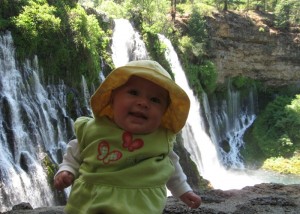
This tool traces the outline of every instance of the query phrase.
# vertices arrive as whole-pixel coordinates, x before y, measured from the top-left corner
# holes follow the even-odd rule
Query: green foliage
[[[109,44],[109,36],[110,31],[106,32],[100,27],[100,23],[101,17],[96,17],[96,15],[88,15],[83,8],[72,1],[50,1],[51,5],[45,0],[29,0],[19,15],[12,18],[15,27],[14,40],[17,47],[17,56],[21,59],[29,58],[35,55],[39,55],[39,64],[43,69],[46,77],[46,81],[53,80],[65,79],[65,83],[71,86],[76,86],[80,83],[82,74],[86,77],[89,84],[93,84],[93,82],[98,81],[98,75],[101,65],[100,60],[100,56],[105,59],[109,58],[106,50]]]
[[[185,53],[189,53],[189,52],[193,53],[192,49],[193,49],[192,41],[191,37],[190,37],[186,35],[182,36],[179,40],[179,44],[180,44],[179,48],[181,51],[181,52]]]
[[[208,38],[205,21],[201,11],[198,7],[193,7],[192,12],[189,20],[187,24],[188,32],[178,38],[177,52],[182,62],[190,86],[199,97],[203,91],[203,90],[207,93],[211,93],[216,89],[217,72],[215,67],[213,63],[206,58],[206,51],[208,42]]]
[[[275,171],[286,174],[300,174],[300,155],[296,156],[295,156],[289,159],[281,157],[275,158],[277,157],[274,157],[267,159],[264,163],[262,167],[263,169]]]
[[[259,32],[263,32],[261,33],[265,32],[265,31],[264,27],[259,27]]]
[[[201,86],[200,79],[200,66],[193,64],[190,64],[186,65],[184,70],[185,70],[190,87],[191,87],[196,94],[200,96],[203,91],[202,84]]]
[[[292,24],[299,24],[300,22],[300,1],[296,0],[282,0],[277,3],[275,8],[276,22],[275,20],[276,27],[280,28],[281,29],[286,29]]]
[[[18,14],[22,7],[22,4],[23,6],[25,0],[19,0],[18,3],[12,1],[17,1],[15,0],[0,0],[0,30],[5,30],[10,27],[10,23],[11,25],[9,18]]]
[[[51,63],[51,57],[47,56],[51,51],[56,49],[56,45],[58,45],[61,43],[53,43],[53,41],[62,36],[61,33],[62,23],[60,18],[55,15],[57,10],[54,6],[50,6],[45,0],[37,0],[39,1],[30,0],[23,7],[20,14],[11,18],[13,24],[15,28],[15,33],[13,33],[14,38],[14,42],[17,47],[17,55],[19,59],[30,58],[38,54],[42,65],[44,60]],[[50,69],[55,69],[55,65]],[[47,67],[45,67],[46,72],[47,74]],[[63,48],[66,45],[62,45]]]
[[[253,132],[253,126],[251,126],[245,133],[243,137],[244,142],[248,142],[241,148],[240,152],[246,165],[249,167],[254,167],[252,166],[259,167],[260,167],[264,161],[265,160],[265,156],[254,137]]]
[[[248,88],[254,85],[255,84],[256,86],[256,82],[254,80],[244,76],[240,75],[236,76],[232,78],[231,77],[232,82],[232,86],[233,85],[235,89],[240,90],[246,88]]]
[[[280,157],[278,156],[288,157],[292,156],[295,151],[300,148],[300,137],[299,133],[300,125],[300,104],[300,96],[298,95],[293,99],[290,97],[278,96],[274,101],[268,104],[266,108],[258,117],[254,124],[254,129],[253,131],[255,139],[266,157]]]
[[[5,30],[7,28],[9,28],[7,27],[11,24],[10,23],[7,19],[2,19],[0,16],[0,30]]]
[[[45,156],[42,161],[43,165],[43,166],[46,170],[47,175],[48,185],[49,183],[51,187],[53,186],[54,176],[57,170],[57,168],[55,164],[51,162],[50,158],[47,156]]]
[[[19,13],[22,8],[22,6],[24,6],[28,0],[0,0],[0,6],[1,4],[0,11],[0,17],[4,18],[8,18],[15,15]]]
[[[246,0],[208,0],[204,1],[207,2],[214,5],[214,6],[220,10],[223,10],[236,9],[240,7],[244,7],[244,6],[246,2]]]
[[[192,3],[187,3],[189,2],[183,3],[181,3],[177,4],[176,8],[176,12],[180,15],[184,15],[191,14],[194,9],[197,8],[201,8],[201,13],[204,15],[210,15],[215,9],[214,5],[213,7],[213,2],[210,0],[198,0],[200,1],[195,1]]]
[[[157,34],[156,33],[148,32],[144,32],[143,40],[144,39],[146,46],[146,47],[152,59],[157,61],[158,62],[168,71],[172,78],[174,78],[174,76],[172,72],[169,64],[165,58],[164,55],[166,47],[160,41]]]
[[[179,44],[180,44],[179,48],[182,52],[188,56],[190,56],[190,60],[191,59],[195,57],[196,58],[201,58],[206,53],[205,50],[206,43],[204,42],[199,43],[194,41],[194,39],[189,36],[185,35],[186,36],[181,36],[183,37],[179,39]]]
[[[129,0],[131,1],[126,1],[124,4],[128,12],[129,13],[139,17],[140,23],[140,30],[143,31],[155,33],[161,33],[165,34],[170,30],[171,24],[168,19],[169,18],[165,15],[169,12],[170,8],[169,2],[167,0],[163,0],[158,2],[154,0],[138,1],[140,0]]]
[[[285,29],[289,27],[289,19],[291,6],[288,1],[284,1],[282,2],[276,6],[275,12],[276,16],[276,22],[275,20],[276,27],[280,28],[281,29]]]
[[[237,10],[241,11],[248,10],[258,10],[268,12],[275,13],[277,20],[277,26],[280,27],[285,28],[288,23],[292,25],[300,23],[300,0],[195,0],[190,2],[186,1],[182,2],[177,2],[177,11],[179,14],[190,13],[194,9],[192,8],[198,7],[202,9],[203,13],[207,13],[207,15],[216,8],[219,10]]]
[[[300,23],[300,0],[196,0],[189,4],[189,3],[185,2],[184,4],[178,4],[179,10],[181,14],[183,10],[184,11],[191,11],[192,7],[201,5],[200,7],[203,11],[207,11],[209,6],[216,8],[219,10],[241,10],[239,11],[246,10],[258,10],[262,11],[275,13],[277,20],[277,26],[283,28],[287,27],[286,25],[290,24],[294,25]]]
[[[291,136],[293,141],[297,147],[300,147],[300,134],[299,130],[300,126],[300,95],[296,95],[296,98],[292,100],[291,104],[286,106],[286,108],[285,109],[289,117],[288,124],[281,124],[284,125],[289,125],[287,130],[289,135],[290,136]]]
[[[40,39],[47,38],[51,38],[54,33],[58,32],[60,28],[60,24],[61,20],[55,16],[55,11],[56,11],[55,7],[51,6],[44,0],[35,1],[33,0],[29,0],[27,5],[23,8],[23,12],[18,16],[11,19],[16,26],[22,33],[27,40],[31,43],[35,42],[36,44]]]
[[[123,4],[118,4],[114,2],[116,1],[109,0],[108,1],[98,2],[97,10],[98,9],[104,12],[110,17],[115,19],[118,18],[128,18],[126,12],[127,14],[126,7],[125,8]]]
[[[109,0],[105,1],[97,1],[92,4],[97,5],[97,9],[107,14],[112,18],[124,18],[133,20],[137,25],[136,27],[141,31],[156,33],[165,33],[169,31],[171,25],[166,15],[169,11],[170,6],[168,0],[163,0],[158,2],[154,0],[138,1],[139,0],[116,1]]]
[[[216,86],[217,74],[216,69],[214,65],[211,61],[204,61],[204,63],[200,65],[196,65],[191,63],[186,65],[185,68],[186,74],[188,78],[189,84],[197,95],[201,95],[201,94],[204,89],[206,93],[211,93],[215,90]]]
[[[201,14],[199,9],[195,8],[194,8],[190,18],[187,24],[188,30],[188,32],[187,32],[178,39],[178,43],[181,57],[183,57],[185,62],[191,62],[194,64],[202,64],[204,58],[206,54],[206,47],[208,43],[207,36],[205,21],[204,17]]]
[[[100,50],[104,50],[109,42],[108,38],[105,36],[105,32],[100,27],[95,15],[87,15],[85,11],[81,6],[76,6],[78,7],[72,8],[69,12],[69,19],[70,29],[72,33],[73,37],[73,41],[80,51],[82,49],[87,56],[87,59],[89,63],[86,69],[93,71],[97,74],[100,63],[98,59],[100,54]],[[85,72],[87,77],[90,74]]]
[[[189,34],[190,38],[191,36],[193,46],[195,46],[200,49],[198,52],[203,54],[204,52],[206,41],[208,37],[205,22],[206,24],[206,22],[204,18],[201,14],[199,9],[195,8],[194,8],[191,15],[187,25],[188,26]]]
[[[200,71],[201,71],[199,76],[200,80],[200,82],[206,93],[211,93],[215,90],[216,86],[217,76],[217,71],[214,64],[210,61],[204,61],[204,62],[200,67]]]

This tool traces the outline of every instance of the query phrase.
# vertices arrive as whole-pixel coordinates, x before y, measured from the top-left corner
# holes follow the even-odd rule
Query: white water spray
[[[134,29],[128,20],[124,19],[114,19],[115,25],[112,40],[112,57],[115,67],[123,66],[124,65],[130,61],[136,60],[147,59],[149,58],[144,42],[140,39],[140,34],[136,31]]]

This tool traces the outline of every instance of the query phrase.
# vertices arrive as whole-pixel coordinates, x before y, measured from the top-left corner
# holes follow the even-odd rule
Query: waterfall
[[[203,100],[206,113],[211,116],[208,119],[211,128],[210,133],[215,132],[215,142],[218,147],[221,159],[223,164],[232,169],[245,169],[244,164],[242,158],[240,154],[240,150],[244,145],[243,136],[245,132],[253,123],[256,117],[255,113],[256,105],[254,92],[255,90],[254,88],[250,88],[245,101],[241,100],[240,92],[232,89],[230,81],[228,82],[227,99],[218,99],[214,98],[212,102],[213,110],[209,108],[207,97]],[[226,152],[222,147],[228,147]]]
[[[115,25],[113,34],[112,39],[112,47],[111,45],[112,53],[112,57],[115,67],[123,66],[124,65],[130,61],[136,60],[147,59],[149,58],[145,45],[143,41],[140,37],[140,34],[136,31],[134,29],[129,21],[125,19],[115,19],[114,21]]]
[[[84,108],[86,109],[87,115],[92,115],[92,111],[90,107],[90,97],[91,99],[90,91],[89,91],[85,77],[82,74],[82,79],[81,83],[82,93],[84,97]],[[98,77],[101,78],[101,77],[102,76]]]
[[[217,135],[215,124],[213,124],[213,119],[217,121],[218,116],[211,112],[209,103],[206,94],[203,92],[202,99],[204,109],[203,113],[198,99],[194,95],[192,90],[189,86],[184,72],[180,63],[177,55],[170,41],[164,35],[159,35],[159,39],[166,45],[165,57],[169,62],[172,70],[175,76],[175,82],[184,89],[190,98],[191,104],[189,115],[185,126],[182,131],[182,135],[184,140],[184,144],[186,148],[191,155],[192,160],[195,162],[200,172],[201,176],[210,181],[214,188],[223,189],[241,188],[247,185],[251,185],[262,182],[260,180],[249,177],[246,173],[226,170],[223,165],[222,158],[231,160],[233,165],[235,164],[240,165],[242,164],[239,159],[239,149],[242,145],[242,135],[247,127],[248,128],[254,120],[253,116],[250,116],[251,120],[249,119],[247,114],[242,116],[242,122],[247,120],[243,118],[248,118],[247,123],[248,126],[242,125],[238,119],[234,125],[233,124],[234,129],[226,134],[230,140],[231,153],[227,155],[219,151],[221,151],[218,145],[218,141],[221,137]],[[209,135],[206,133],[203,119],[203,115],[205,115],[209,123]],[[230,110],[233,112],[239,112],[238,105],[230,105],[233,103],[229,101]],[[226,118],[228,111],[225,110],[220,113]],[[236,101],[238,97],[231,96],[232,100]],[[223,102],[227,103],[226,100]]]
[[[188,95],[191,103],[190,110],[186,124],[182,131],[185,146],[189,152],[192,156],[193,160],[197,165],[201,175],[205,176],[205,175],[210,173],[211,170],[219,170],[221,167],[217,157],[217,153],[216,149],[211,140],[209,135],[205,131],[205,126],[203,120],[201,116],[203,114],[200,105],[199,100],[194,95],[188,84],[185,74],[181,66],[176,53],[172,46],[170,41],[164,36],[159,34],[159,38],[162,43],[166,44],[167,48],[165,55],[166,58],[169,62],[177,84],[183,88]]]
[[[1,203],[0,212],[8,209],[14,205],[23,202],[29,202],[33,207],[54,205],[55,201],[53,195],[47,180],[47,173],[43,164],[44,159],[47,155],[53,162],[58,162],[56,151],[64,148],[66,144],[68,134],[66,133],[72,122],[66,114],[66,106],[65,87],[63,82],[57,86],[48,85],[45,89],[41,84],[39,75],[38,62],[36,57],[31,63],[28,59],[25,64],[18,67],[14,55],[15,53],[11,34],[8,32],[0,37],[0,110],[0,125],[1,129],[0,138],[0,197]]]

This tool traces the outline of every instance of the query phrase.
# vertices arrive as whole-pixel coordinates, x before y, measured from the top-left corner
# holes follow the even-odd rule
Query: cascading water
[[[128,20],[124,19],[115,19],[114,21],[115,25],[113,34],[112,39],[112,57],[115,67],[123,66],[124,65],[130,61],[136,60],[147,59],[149,58],[144,42],[140,38],[140,34],[136,31],[134,29]]]
[[[90,100],[91,96],[89,90],[84,76],[82,76],[82,83],[81,81],[82,89],[82,93],[84,96],[84,106],[86,107],[87,115],[92,115],[92,111],[90,107],[89,108],[90,104]]]
[[[187,93],[191,101],[191,107],[186,126],[183,128],[182,133],[186,149],[189,151],[193,160],[197,165],[201,175],[205,178],[210,181],[214,188],[225,189],[240,188],[248,185],[252,185],[261,181],[251,178],[244,174],[240,174],[232,173],[224,168],[223,163],[219,161],[223,157],[231,158],[233,164],[235,164],[239,157],[238,148],[242,146],[234,143],[242,143],[242,135],[247,127],[237,122],[235,131],[233,130],[234,134],[239,133],[241,135],[235,135],[236,138],[229,142],[235,152],[233,152],[227,156],[225,156],[219,152],[219,148],[216,143],[219,137],[216,133],[212,119],[212,115],[206,94],[203,94],[203,98],[202,100],[205,112],[203,113],[198,99],[194,95],[188,84],[185,74],[181,66],[176,53],[170,41],[162,35],[159,35],[159,39],[167,46],[165,54],[166,59],[168,60],[175,76],[175,80]],[[206,115],[210,128],[210,136],[206,133],[202,115]],[[255,120],[251,117],[252,120],[247,123],[250,124]],[[234,113],[238,109],[231,109]],[[223,111],[225,117],[227,112]]]
[[[168,60],[175,78],[175,82],[179,85],[185,90],[189,97],[191,102],[189,115],[188,117],[186,126],[183,128],[182,133],[184,141],[185,146],[189,152],[192,156],[193,160],[198,166],[201,175],[209,174],[211,170],[215,171],[220,169],[221,167],[217,157],[217,152],[215,147],[212,143],[210,137],[205,131],[205,126],[201,117],[202,113],[199,101],[194,95],[188,84],[185,74],[181,66],[176,53],[172,46],[170,41],[164,36],[159,34],[159,38],[167,47],[165,54],[166,59]],[[201,139],[201,142],[198,140]]]
[[[244,169],[244,164],[242,158],[240,154],[240,150],[244,145],[243,136],[246,130],[251,126],[254,121],[256,117],[255,112],[256,105],[254,91],[251,87],[249,93],[246,97],[244,102],[241,101],[240,92],[232,89],[230,81],[228,85],[227,95],[227,99],[223,99],[217,100],[214,98],[212,102],[212,111],[208,104],[207,98],[203,100],[205,109],[205,111],[211,116],[207,118],[209,122],[211,129],[210,133],[215,133],[215,142],[218,147],[222,160],[223,164],[232,169]],[[227,147],[228,152],[224,150],[223,147]]]
[[[21,202],[29,202],[33,207],[53,205],[55,203],[52,192],[48,184],[46,171],[43,162],[46,154],[54,161],[58,162],[56,151],[64,148],[68,136],[67,132],[72,122],[66,114],[65,108],[66,104],[65,93],[65,87],[63,83],[58,86],[49,86],[45,89],[39,81],[37,58],[32,65],[28,60],[21,68],[17,67],[17,63],[15,60],[13,43],[11,34],[8,32],[0,37],[0,110],[0,125],[1,129],[0,138],[0,196],[1,204],[0,211],[4,211]]]

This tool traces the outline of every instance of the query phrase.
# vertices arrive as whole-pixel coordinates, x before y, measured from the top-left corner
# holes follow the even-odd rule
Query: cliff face
[[[227,77],[241,75],[262,81],[269,86],[280,86],[300,83],[300,32],[297,28],[292,32],[281,32],[275,29],[272,15],[262,14],[258,12],[250,12],[239,14],[230,12],[216,13],[211,17],[207,17],[208,30],[210,38],[210,46],[209,55],[216,65],[218,72],[218,82],[222,84]]]

